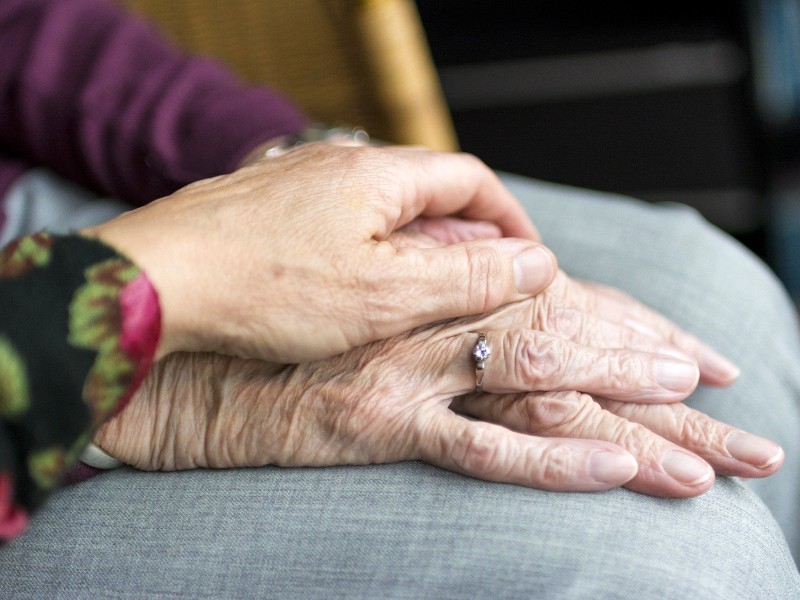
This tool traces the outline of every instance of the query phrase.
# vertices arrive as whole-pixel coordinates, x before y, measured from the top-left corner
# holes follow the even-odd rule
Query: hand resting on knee
[[[701,494],[712,486],[715,473],[753,478],[770,475],[780,468],[784,456],[778,445],[726,425],[681,404],[700,381],[724,386],[736,379],[737,369],[712,349],[622,293],[559,275],[551,286],[533,298],[516,302],[482,315],[439,322],[356,348],[329,359],[288,366],[209,354],[174,354],[157,363],[126,410],[101,428],[94,440],[106,451],[138,469],[169,470],[203,467],[316,466],[421,460],[475,477],[553,490],[594,491],[622,485],[647,494],[681,497]],[[424,234],[441,227],[452,234],[450,224],[431,220],[391,239],[397,247],[441,244]],[[470,356],[478,332],[484,332],[492,353],[486,362],[482,393],[475,393],[475,366]]]

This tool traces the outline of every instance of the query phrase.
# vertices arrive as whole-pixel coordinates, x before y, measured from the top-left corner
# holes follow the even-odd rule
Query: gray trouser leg
[[[151,474],[122,469],[61,491],[36,518],[26,536],[0,552],[0,589],[4,598],[53,599],[153,598],[198,600],[247,599],[496,599],[501,598],[628,599],[719,599],[744,598],[795,599],[800,597],[800,579],[777,524],[758,497],[733,480],[721,479],[709,493],[692,500],[663,500],[621,490],[598,494],[551,493],[472,480],[416,462],[382,466],[317,469],[262,469]]]
[[[747,482],[760,495],[785,531],[796,559],[800,561],[800,340],[795,309],[782,285],[760,260],[736,242],[707,223],[694,211],[682,205],[657,207],[614,196],[508,176],[506,182],[526,206],[539,227],[545,242],[554,250],[563,269],[573,276],[599,281],[622,288],[718,349],[741,367],[742,376],[730,389],[699,389],[688,402],[718,419],[779,441],[786,453],[786,463],[776,476]]]
[[[66,181],[46,169],[33,169],[23,174],[15,183],[2,200],[2,207],[8,219],[0,235],[0,247],[14,238],[46,228],[55,233],[63,234],[78,230],[110,219],[127,209],[126,205],[114,199],[100,198],[81,187]]]
[[[657,499],[620,489],[600,494],[552,493],[473,480],[416,462],[382,466],[317,469],[262,469],[151,474],[122,469],[59,491],[35,518],[25,535],[0,551],[0,596],[7,598],[237,598],[472,598],[800,598],[800,579],[781,530],[767,505],[737,480],[721,478],[707,495],[687,500]],[[742,379],[731,391],[701,391],[691,400],[719,417],[780,440],[787,452],[786,468],[796,468],[798,429],[796,372],[791,360],[798,355],[792,316],[774,279],[750,256],[686,211],[660,210],[624,201],[599,202],[593,194],[515,179],[514,186],[569,272],[622,286],[723,350],[743,367]],[[765,498],[791,538],[797,535],[791,519],[797,504],[793,477],[775,477],[751,487]],[[674,264],[662,254],[676,253]]]

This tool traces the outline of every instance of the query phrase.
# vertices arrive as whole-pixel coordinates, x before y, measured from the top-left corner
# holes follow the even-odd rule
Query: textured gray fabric
[[[773,477],[747,482],[768,505],[786,533],[796,560],[800,561],[800,339],[797,322],[797,312],[780,282],[757,257],[702,219],[693,209],[677,204],[659,207],[614,196],[507,175],[503,179],[527,207],[541,231],[544,242],[554,250],[562,266],[570,275],[606,283],[626,291],[718,349],[743,369],[739,380],[728,389],[700,388],[687,403],[721,420],[779,441],[788,456],[781,471]]]
[[[81,187],[66,181],[47,169],[37,168],[26,172],[13,184],[2,200],[2,208],[8,219],[0,233],[0,246],[17,237],[47,228],[54,233],[69,233],[110,219],[127,209],[126,205],[116,200],[97,197]]]
[[[743,367],[742,379],[730,390],[700,390],[690,401],[723,419],[779,440],[788,454],[782,474],[750,485],[769,507],[738,481],[720,478],[708,494],[689,500],[657,499],[622,490],[599,494],[552,493],[477,481],[417,463],[322,469],[264,469],[151,474],[122,469],[58,492],[35,518],[28,533],[0,551],[0,598],[184,598],[188,599],[305,598],[699,598],[800,598],[800,578],[773,512],[789,538],[797,541],[799,413],[798,404],[798,343],[793,312],[780,286],[756,259],[686,209],[661,208],[511,177],[508,183],[530,209],[545,238],[569,273],[621,286],[720,348]]]
[[[26,536],[0,552],[0,586],[4,598],[52,599],[183,598],[191,599],[324,598],[328,599],[639,598],[712,599],[751,598],[800,598],[800,581],[780,531],[758,498],[733,480],[720,480],[708,494],[692,500],[662,500],[620,490],[599,494],[560,494],[480,482],[415,462],[383,466],[318,469],[275,469],[152,474],[121,470],[62,491],[38,516]]]

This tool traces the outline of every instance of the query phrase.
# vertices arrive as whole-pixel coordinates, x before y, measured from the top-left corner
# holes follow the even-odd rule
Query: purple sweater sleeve
[[[20,171],[19,158],[31,165],[43,165],[78,183],[134,203],[144,203],[198,179],[232,171],[250,150],[272,137],[297,131],[307,123],[303,114],[272,90],[246,85],[220,65],[209,60],[187,56],[169,44],[149,24],[125,12],[108,0],[0,0],[0,160],[0,186],[5,185]]]

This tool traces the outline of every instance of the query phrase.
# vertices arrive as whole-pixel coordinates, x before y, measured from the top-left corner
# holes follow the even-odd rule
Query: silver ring
[[[478,333],[479,338],[472,351],[472,357],[476,364],[475,367],[475,374],[476,382],[475,393],[482,393],[482,385],[485,367],[485,363],[491,354],[491,350],[486,341],[486,334],[483,332]]]

